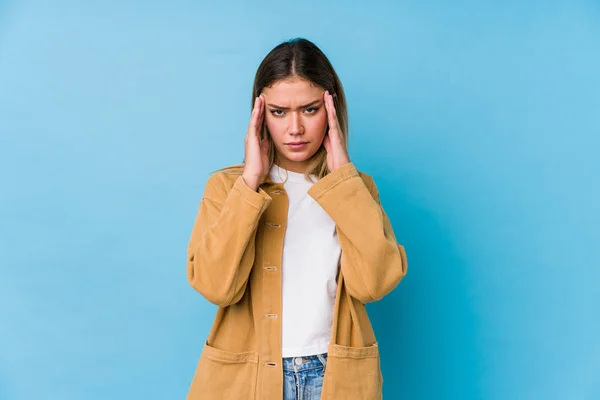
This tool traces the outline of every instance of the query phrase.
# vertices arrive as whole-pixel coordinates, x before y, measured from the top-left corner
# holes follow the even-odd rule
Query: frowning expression
[[[283,167],[294,172],[303,173],[312,157],[321,147],[327,126],[327,114],[323,99],[324,89],[303,78],[295,77],[276,82],[269,87],[263,88],[262,95],[265,100],[265,122]]]

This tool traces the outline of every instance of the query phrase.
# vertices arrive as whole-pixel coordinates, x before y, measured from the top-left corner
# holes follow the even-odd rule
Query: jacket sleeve
[[[348,163],[338,168],[318,181],[309,189],[309,193],[335,222],[342,251],[341,260],[341,267],[348,293],[363,303],[377,301],[393,290],[407,273],[407,260],[404,247],[397,243],[391,224],[381,205],[377,188],[372,178],[367,179],[367,186],[352,163]]]
[[[261,187],[257,192],[248,187],[239,175],[230,191],[226,189],[222,178],[214,175],[208,179],[193,227],[187,251],[187,276],[189,283],[211,303],[224,307],[238,302],[243,296],[254,261],[256,229],[261,216],[269,205],[272,199]]]

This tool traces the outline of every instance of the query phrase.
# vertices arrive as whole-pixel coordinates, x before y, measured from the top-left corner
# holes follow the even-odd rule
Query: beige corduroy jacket
[[[210,333],[205,341],[188,394],[187,400],[282,400],[283,394],[281,319],[282,305],[281,280],[282,253],[288,208],[288,199],[282,183],[275,183],[267,175],[255,192],[246,185],[241,176],[241,168],[216,172],[208,179],[193,227],[187,254],[187,276],[190,284],[210,302],[219,306]],[[341,250],[332,332],[324,378],[322,399],[349,400],[368,400],[381,399],[383,378],[381,373],[379,348],[364,305],[369,302],[377,301],[394,289],[407,272],[407,260],[403,246],[397,243],[390,221],[381,206],[377,188],[371,176],[357,170],[352,162],[338,168],[312,185],[308,193],[335,222]]]

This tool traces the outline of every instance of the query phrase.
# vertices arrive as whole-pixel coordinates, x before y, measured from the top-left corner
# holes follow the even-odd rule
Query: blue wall
[[[598,151],[600,143],[600,4],[596,1],[508,2],[454,1],[351,3],[341,9],[338,1],[236,3],[235,7],[187,1],[133,1],[79,2],[0,1],[0,399],[184,399],[216,308],[187,286],[184,253],[208,172],[241,161],[250,108],[252,78],[263,56],[280,41],[301,35],[316,42],[330,58],[346,87],[350,117],[350,157],[358,167],[374,176],[399,241],[406,246],[410,272],[395,292],[368,307],[381,348],[385,399],[600,399],[600,200]]]

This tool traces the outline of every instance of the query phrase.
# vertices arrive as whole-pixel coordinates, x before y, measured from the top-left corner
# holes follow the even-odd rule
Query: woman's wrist
[[[245,175],[242,175],[242,178],[247,187],[248,187],[254,191],[256,191],[258,190],[259,182],[258,178],[254,177],[250,177]]]

